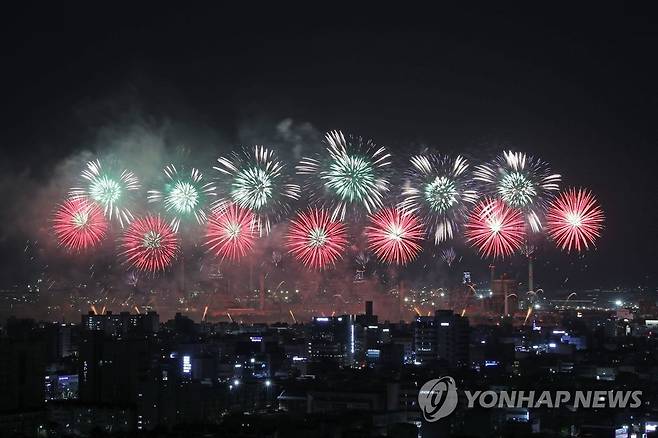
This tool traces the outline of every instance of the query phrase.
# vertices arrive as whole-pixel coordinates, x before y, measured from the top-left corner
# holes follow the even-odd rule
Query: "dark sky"
[[[554,169],[564,175],[565,185],[588,186],[598,195],[607,216],[606,230],[596,253],[588,254],[581,282],[590,286],[622,284],[656,284],[656,203],[658,39],[655,14],[644,11],[528,11],[527,15],[497,11],[433,11],[413,17],[392,10],[384,17],[369,11],[339,9],[328,11],[259,10],[255,3],[250,10],[125,9],[25,10],[6,14],[3,25],[1,81],[4,125],[0,131],[3,158],[0,168],[6,175],[20,175],[38,184],[50,180],[53,166],[95,141],[95,131],[134,110],[147,120],[181,121],[216,131],[229,142],[238,140],[240,128],[254,121],[277,121],[286,118],[309,123],[318,130],[340,129],[369,137],[403,156],[419,144],[429,144],[442,150],[488,157],[505,147],[523,150],[551,162]],[[23,237],[10,232],[5,220],[1,243],[4,270],[10,270]],[[20,193],[20,187],[9,188],[5,179],[3,192]]]

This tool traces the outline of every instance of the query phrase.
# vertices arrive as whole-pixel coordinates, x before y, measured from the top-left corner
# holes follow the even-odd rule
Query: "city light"
[[[191,373],[192,366],[191,363],[191,359],[189,355],[185,355],[184,357],[183,355],[183,366],[182,364],[183,373],[187,374]]]
[[[658,14],[613,10],[609,20],[600,8],[580,19],[574,7],[551,15],[535,2],[536,13],[452,14],[407,23],[398,4],[398,20],[390,24],[331,4],[310,19],[275,15],[254,4],[246,13],[211,8],[132,8],[127,12],[31,8],[6,27],[4,115],[0,224],[0,436],[172,436],[199,437],[312,436],[604,436],[649,438],[658,432],[658,302],[656,196],[658,93]],[[315,22],[337,13],[329,25]]]

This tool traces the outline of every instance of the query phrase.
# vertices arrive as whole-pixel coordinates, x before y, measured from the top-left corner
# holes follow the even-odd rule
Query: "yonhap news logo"
[[[486,391],[463,391],[467,408],[472,408],[476,406],[483,408],[559,408],[568,405],[574,409],[583,408],[638,408],[642,403],[641,398],[642,390],[629,391],[605,390],[583,391],[525,391],[521,390],[499,391],[488,390]],[[444,376],[439,378],[427,381],[421,388],[418,395],[418,403],[426,422],[434,422],[453,413],[457,406],[459,397],[455,381],[451,376]]]
[[[445,376],[440,378],[427,381],[420,389],[418,397],[418,401],[424,417],[426,421],[433,422],[449,415],[455,410],[458,402],[458,397],[456,384],[453,378],[449,376]]]

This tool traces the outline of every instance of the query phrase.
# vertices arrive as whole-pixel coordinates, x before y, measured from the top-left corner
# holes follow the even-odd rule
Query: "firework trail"
[[[235,153],[231,156],[218,158],[218,166],[212,167],[219,172],[218,186],[224,189],[217,204],[220,208],[224,204],[233,203],[253,213],[256,219],[255,223],[260,235],[269,233],[272,222],[277,221],[289,211],[291,201],[299,199],[300,191],[299,185],[289,183],[289,176],[285,171],[285,163],[279,159],[273,151],[261,146],[256,146],[251,149],[245,150],[241,153]]]
[[[127,276],[126,279],[126,284],[127,284],[131,286],[136,287],[139,281],[139,277],[138,273],[134,271],[130,271]]]
[[[103,169],[99,160],[88,162],[86,167],[80,175],[84,186],[71,189],[70,194],[72,199],[86,198],[98,203],[103,209],[104,214],[111,220],[117,218],[122,228],[134,218],[128,207],[134,200],[136,193],[140,188],[139,181],[131,171],[123,170],[116,174]]]
[[[237,260],[245,255],[252,250],[257,237],[257,233],[255,229],[255,218],[252,212],[234,204],[230,204],[224,208],[214,211],[209,218],[207,228],[205,246],[218,257],[225,258],[232,260]]]
[[[456,257],[456,253],[454,249],[455,248],[450,247],[441,251],[441,258],[450,268]]]
[[[528,258],[532,257],[536,250],[536,249],[535,245],[531,244],[526,239],[521,247],[520,246],[519,252],[527,258]]]
[[[106,236],[108,228],[107,222],[99,205],[84,198],[70,199],[61,204],[55,213],[53,220],[53,230],[57,238],[60,245],[72,251],[77,252],[83,251],[91,248],[95,246]]]
[[[333,265],[340,258],[347,243],[347,235],[345,226],[342,222],[332,219],[328,211],[320,209],[310,209],[300,213],[291,221],[286,238],[286,244],[293,255],[306,266],[315,269],[323,269],[329,265]]]
[[[371,215],[370,224],[365,229],[370,249],[374,252],[381,261],[404,265],[415,259],[422,249],[421,244],[423,240],[425,231],[418,217],[412,213],[403,211],[397,208],[386,208]]]
[[[296,168],[298,174],[306,176],[307,186],[314,201],[320,201],[328,207],[331,211],[333,219],[344,220],[349,208],[364,208],[368,213],[372,213],[381,207],[384,193],[388,191],[389,185],[385,172],[390,164],[390,155],[384,147],[377,147],[370,141],[364,141],[359,138],[345,137],[341,131],[333,131],[326,134],[325,138],[327,146],[325,155],[312,158],[304,157]]]
[[[548,202],[555,191],[559,190],[560,175],[551,173],[548,164],[524,153],[506,151],[489,164],[477,166],[474,175],[474,179],[483,183],[488,195],[502,199],[509,207],[522,210],[532,230],[536,232],[543,228],[540,217],[544,212]]]
[[[583,249],[589,249],[590,245],[594,246],[596,239],[600,236],[604,220],[604,214],[593,194],[588,189],[570,189],[558,195],[550,204],[547,215],[547,231],[549,235],[561,249],[570,252],[572,249],[579,252]]]
[[[356,261],[363,270],[366,266],[370,260],[370,256],[368,252],[364,251],[360,251],[356,254],[355,259]]]
[[[467,216],[468,206],[476,202],[477,194],[474,188],[474,183],[468,171],[469,164],[461,155],[453,159],[447,156],[431,155],[416,155],[410,159],[412,167],[407,173],[407,177],[402,192],[403,199],[399,206],[419,215],[428,226],[428,232],[434,234],[434,240],[437,244],[453,237]]]
[[[468,243],[477,248],[481,255],[494,258],[508,256],[521,248],[525,235],[525,226],[522,213],[517,209],[511,208],[502,201],[498,199],[487,198],[479,202],[472,211],[467,222],[465,235]]]
[[[180,249],[179,239],[172,228],[158,216],[149,215],[142,218],[135,219],[124,232],[121,245],[121,255],[124,259],[124,263],[133,267],[138,270],[153,273],[163,270],[172,264]]]
[[[170,164],[164,168],[165,182],[161,190],[148,190],[148,202],[161,202],[166,212],[172,216],[171,225],[173,230],[177,232],[182,220],[193,216],[199,224],[206,223],[209,203],[216,195],[216,187],[212,182],[203,182],[203,174],[193,167],[188,175],[180,174],[174,165]]]
[[[272,251],[271,260],[275,267],[280,263],[282,259],[282,255],[280,252],[275,250],[276,251]]]

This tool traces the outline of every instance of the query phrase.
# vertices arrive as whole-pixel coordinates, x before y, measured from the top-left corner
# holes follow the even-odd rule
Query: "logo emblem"
[[[444,376],[440,378],[429,380],[421,387],[418,397],[418,401],[424,417],[427,422],[434,422],[451,414],[455,409],[458,402],[458,398],[456,386],[454,379],[449,376]]]

